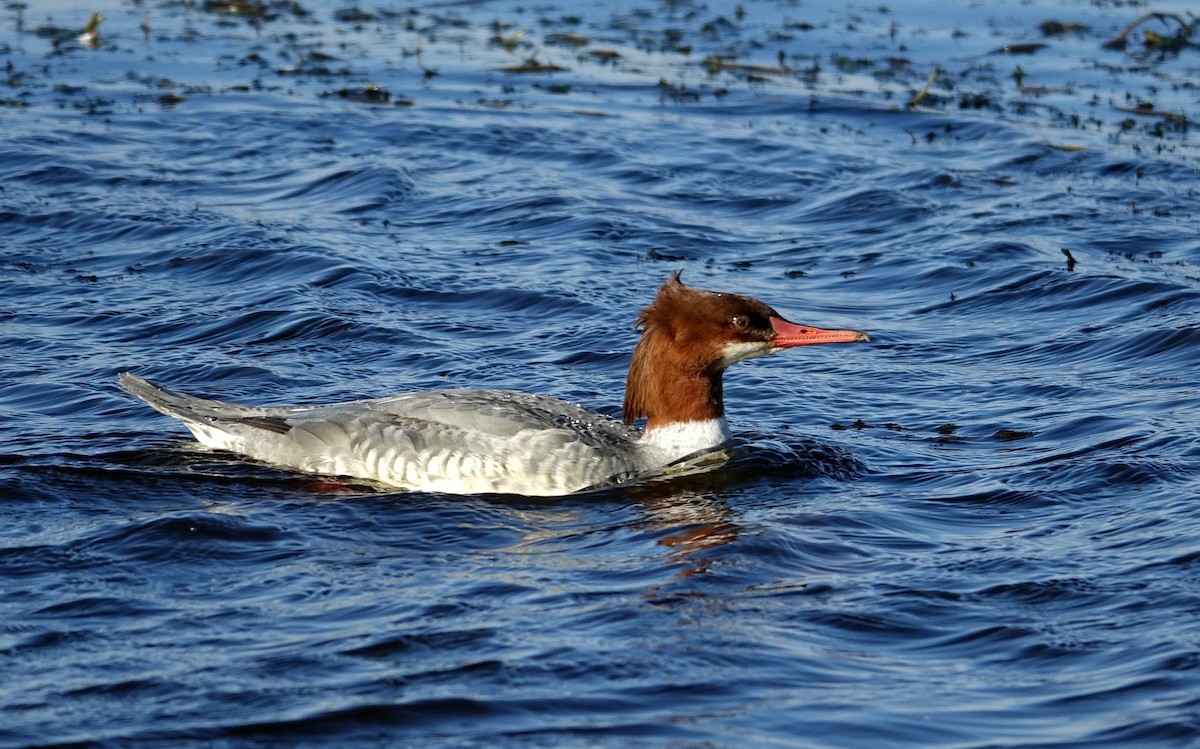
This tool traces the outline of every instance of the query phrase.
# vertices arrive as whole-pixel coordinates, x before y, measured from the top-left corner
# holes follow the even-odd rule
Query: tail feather
[[[188,424],[238,423],[280,433],[286,432],[290,427],[275,409],[258,408],[220,401],[205,399],[176,392],[124,371],[118,375],[120,384],[130,393],[161,413],[181,420]]]
[[[244,408],[234,404],[194,397],[163,388],[145,379],[129,373],[123,372],[118,375],[120,384],[130,393],[162,413],[178,418],[192,420],[205,417],[217,417]]]

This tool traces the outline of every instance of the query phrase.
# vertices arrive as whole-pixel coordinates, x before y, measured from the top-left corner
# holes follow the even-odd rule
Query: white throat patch
[[[755,341],[751,342],[738,342],[725,344],[722,348],[722,354],[721,363],[725,369],[734,364],[749,359],[767,355],[771,352],[770,344],[763,341]]]
[[[732,437],[724,417],[719,418],[696,421],[676,422],[646,431],[639,444],[645,449],[654,451],[655,457],[665,465],[695,453],[713,449],[729,441]]]

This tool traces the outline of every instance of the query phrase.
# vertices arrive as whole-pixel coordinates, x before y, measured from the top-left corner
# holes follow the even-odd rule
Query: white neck
[[[729,441],[731,436],[726,420],[723,416],[718,418],[678,422],[674,422],[647,430],[638,443],[641,448],[651,453],[655,462],[666,465],[698,452],[711,450]]]

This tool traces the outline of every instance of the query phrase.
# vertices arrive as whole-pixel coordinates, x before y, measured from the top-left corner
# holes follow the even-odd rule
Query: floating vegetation
[[[1033,55],[1050,45],[1043,43],[1020,43],[1018,44],[1008,44],[992,50],[987,53],[989,55]]]
[[[1003,107],[999,101],[985,93],[978,92],[962,93],[959,99],[958,106],[960,110],[983,110],[1002,111]]]
[[[551,63],[541,63],[534,56],[519,65],[507,66],[497,69],[501,72],[517,74],[526,74],[549,73],[565,71],[567,69]]]
[[[264,3],[251,0],[206,0],[201,7],[205,12],[263,18],[268,12]]]
[[[614,63],[622,57],[621,53],[615,50],[609,49],[596,49],[587,51],[589,56],[605,63]]]
[[[1049,20],[1044,22],[1039,27],[1044,36],[1061,36],[1071,33],[1086,33],[1090,31],[1090,27],[1086,25],[1077,23]]]
[[[1031,431],[1017,430],[1004,428],[998,430],[992,435],[994,439],[1006,442],[1017,441],[1027,439],[1036,435],[1036,433]]]
[[[374,14],[359,8],[342,8],[334,11],[333,16],[334,20],[339,22],[361,24],[376,21],[378,17]]]
[[[548,44],[561,46],[580,47],[586,46],[590,43],[588,37],[580,34],[570,33],[552,33],[544,37],[544,41]]]
[[[322,63],[334,62],[341,61],[341,58],[325,53],[319,50],[310,50],[303,55],[303,59],[309,62]]]
[[[1147,51],[1165,54],[1176,54],[1186,47],[1194,45],[1190,40],[1190,26],[1187,34],[1179,33],[1168,37],[1164,37],[1151,30],[1145,30],[1143,44]]]
[[[164,52],[167,44],[189,43],[225,47],[218,56],[217,75],[224,79],[181,82],[176,91],[189,97],[197,85],[210,90],[335,97],[371,105],[412,105],[386,89],[422,85],[432,101],[488,102],[485,107],[544,106],[544,100],[524,100],[532,92],[572,96],[574,105],[606,110],[615,92],[605,85],[618,70],[623,83],[617,95],[657,97],[660,103],[684,105],[710,98],[730,98],[751,87],[788,98],[791,95],[816,103],[826,96],[863,98],[890,109],[957,110],[981,119],[994,115],[1119,137],[1130,132],[1161,138],[1187,132],[1194,122],[1189,95],[1195,89],[1191,68],[1170,69],[1172,55],[1187,54],[1197,47],[1193,32],[1197,18],[1187,11],[1133,14],[1114,8],[1079,16],[1086,24],[1063,18],[1034,21],[1031,29],[1011,26],[993,29],[1014,43],[992,48],[995,43],[957,29],[933,36],[915,22],[900,23],[881,5],[882,20],[841,10],[802,12],[785,3],[784,16],[765,26],[758,22],[760,7],[709,16],[704,8],[657,3],[600,20],[553,7],[514,10],[515,19],[497,18],[479,9],[478,1],[394,6],[349,0],[312,15],[301,3],[303,0],[139,0],[108,12],[121,18],[105,22],[98,13],[82,29],[73,23],[58,24],[51,14],[25,29],[26,3],[12,1],[18,35],[49,40],[55,46],[49,55],[68,57],[86,44],[99,52],[120,50],[100,45],[100,22],[127,31],[141,27],[147,43]],[[35,67],[8,76],[9,86],[23,91],[3,105],[13,107],[39,104]],[[565,79],[522,87],[515,80],[477,75],[492,71],[514,75],[550,75],[575,69],[569,83]],[[913,138],[948,143],[958,137],[935,127],[923,128]],[[1136,69],[1098,47],[1126,49],[1141,58]],[[161,92],[116,97],[117,104],[151,100]],[[974,53],[962,55],[937,46],[951,39],[955,48],[971,45]],[[244,20],[256,27],[252,37],[229,32]],[[886,48],[853,42],[855,38],[891,39]],[[553,59],[553,49],[572,52],[577,64]],[[1089,52],[1065,37],[1095,37]],[[1107,43],[1098,28],[1125,28]],[[1104,123],[1097,115],[1107,108],[1123,114]],[[465,99],[461,95],[466,80],[481,88]],[[829,32],[842,41],[815,47]],[[695,82],[698,66],[714,80]],[[997,56],[1027,56],[1008,64],[997,61]],[[335,36],[316,26],[338,24]],[[1036,136],[1041,144],[1062,140],[1052,136]],[[1167,147],[1194,149],[1182,139]],[[271,76],[290,80],[271,87]],[[46,55],[43,44],[31,52]]]
[[[380,104],[389,102],[391,97],[390,93],[386,90],[376,85],[368,85],[361,88],[355,89],[344,88],[337,91],[337,95],[344,99],[365,103]]]
[[[924,85],[908,102],[908,107],[915,107],[928,95],[932,86],[937,79],[941,68],[935,67],[928,77]]]
[[[1147,21],[1157,20],[1166,25],[1172,20],[1178,27],[1173,35],[1164,37],[1150,30],[1146,30],[1145,45],[1148,51],[1175,52],[1192,45],[1190,39],[1195,23],[1195,16],[1190,23],[1176,13],[1148,12],[1130,24],[1114,38],[1104,43],[1103,48],[1122,50],[1126,49],[1130,34]]]
[[[680,85],[676,85],[669,82],[664,78],[658,82],[657,86],[661,90],[663,99],[671,100],[677,102],[695,102],[700,100],[700,94],[693,90],[687,89]]]
[[[837,431],[879,429],[896,432],[903,432],[914,431],[910,428],[894,422],[887,422],[879,424],[871,424],[860,418],[848,424],[844,424],[839,422],[831,423],[830,428]]]
[[[333,95],[351,101],[375,105],[384,105],[392,102],[393,98],[390,92],[378,85],[371,84],[357,88],[344,88],[329,92],[325,95]],[[397,96],[394,103],[398,106],[409,106],[413,104],[412,100]]]
[[[512,34],[506,36],[497,34],[491,37],[490,42],[499,46],[507,51],[512,52],[516,50],[529,30],[523,28]]]
[[[938,436],[932,440],[940,444],[959,444],[967,442],[967,438],[962,435],[958,434],[959,425],[952,423],[943,423],[934,428]]]
[[[877,66],[875,61],[867,58],[859,58],[838,54],[833,57],[833,63],[837,70],[846,73],[859,73],[873,69]]]
[[[100,43],[99,27],[104,20],[104,16],[98,12],[93,14],[76,39],[79,43],[92,48],[96,48]]]
[[[1160,118],[1162,120],[1172,125],[1182,128],[1192,124],[1191,120],[1184,113],[1157,110],[1153,104],[1148,102],[1143,102],[1134,107],[1114,106],[1118,111],[1143,116]]]
[[[286,14],[295,17],[307,17],[310,13],[297,2],[290,0],[276,0],[272,2],[265,2],[261,0],[206,0],[201,6],[201,10],[215,14],[242,17],[255,22],[276,20]]]
[[[101,42],[99,28],[106,18],[100,13],[93,13],[85,25],[80,28],[71,28],[56,26],[52,24],[41,25],[33,30],[33,34],[40,38],[51,40],[57,52],[62,52],[64,44],[69,46],[72,41],[91,49],[99,48]]]
[[[782,76],[792,72],[788,68],[754,64],[741,63],[727,60],[717,55],[710,55],[702,63],[711,76],[723,72],[741,74]]]
[[[676,262],[680,262],[688,260],[686,256],[679,254],[665,252],[656,248],[651,248],[646,255],[647,259],[654,261]]]
[[[342,59],[319,50],[305,50],[295,52],[297,59],[295,66],[276,68],[275,73],[280,76],[344,77],[352,75],[352,71],[344,65],[337,69],[331,68],[328,63],[342,62]],[[254,55],[244,59],[244,62],[263,62],[260,56]]]
[[[76,30],[52,25],[42,25],[33,30],[34,35],[40,38],[59,40],[64,40],[70,38],[78,33]]]

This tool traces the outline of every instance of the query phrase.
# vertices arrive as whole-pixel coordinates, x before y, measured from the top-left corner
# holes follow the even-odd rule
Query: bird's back
[[[599,413],[550,397],[501,390],[454,390],[422,392],[321,406],[254,407],[203,399],[167,390],[134,375],[121,374],[121,383],[127,390],[161,412],[181,420],[203,444],[316,474],[354,477],[405,489],[465,494],[510,493],[533,495],[560,495],[631,479],[645,469],[637,461],[639,432]]]

